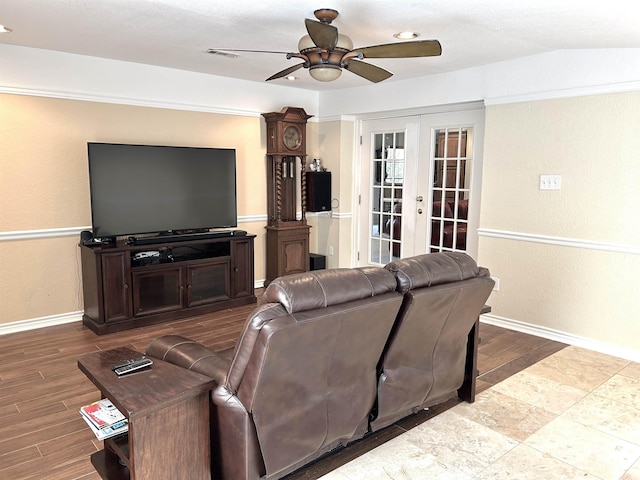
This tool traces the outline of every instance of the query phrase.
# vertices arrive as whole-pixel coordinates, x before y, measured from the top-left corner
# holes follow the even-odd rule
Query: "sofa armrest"
[[[224,383],[231,360],[233,349],[229,349],[221,352],[216,352],[199,343],[185,337],[174,335],[166,335],[154,339],[148,346],[145,354],[182,367],[192,371],[206,375],[214,379],[218,385]]]

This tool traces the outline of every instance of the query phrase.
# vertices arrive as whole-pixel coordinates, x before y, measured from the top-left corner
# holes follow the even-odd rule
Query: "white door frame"
[[[368,121],[379,120],[376,124],[383,128],[385,120],[389,121],[389,131],[404,117],[418,116],[421,124],[419,128],[418,150],[420,158],[418,162],[420,170],[417,175],[433,178],[433,167],[431,138],[434,124],[437,128],[463,125],[472,126],[474,130],[473,155],[471,178],[470,206],[468,224],[467,253],[476,259],[478,250],[478,234],[482,177],[482,161],[485,111],[483,102],[472,103],[433,107],[433,108],[365,115],[357,118],[356,125],[356,139],[360,140],[356,148],[356,160],[354,164],[354,209],[356,213],[352,228],[352,265],[366,265],[368,260],[368,251],[362,251],[364,239],[362,238],[368,231],[370,210],[369,205],[363,206],[361,200],[364,196],[368,197],[371,186],[369,175],[370,154],[364,151],[363,142],[363,124]],[[409,219],[416,219],[418,205],[407,195],[422,195],[425,200],[421,206],[426,217],[430,219],[431,207],[431,191],[425,193],[419,192],[417,180],[415,189],[410,188],[403,192],[407,204],[403,208],[403,223],[414,225]],[[416,235],[430,235],[430,227],[419,227],[416,233],[403,225],[403,236],[411,235],[409,243],[411,250],[417,249]],[[425,226],[431,223],[423,222]]]

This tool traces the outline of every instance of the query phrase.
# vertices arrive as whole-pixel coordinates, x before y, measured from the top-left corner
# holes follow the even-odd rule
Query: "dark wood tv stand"
[[[254,235],[226,236],[193,240],[162,242],[161,236],[156,244],[134,245],[124,240],[108,245],[80,245],[81,254],[84,306],[83,323],[97,334],[104,334],[211,312],[256,302],[254,291]]]

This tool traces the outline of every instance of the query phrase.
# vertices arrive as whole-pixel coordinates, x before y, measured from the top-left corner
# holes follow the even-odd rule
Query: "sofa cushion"
[[[396,276],[397,282],[397,290],[403,293],[411,289],[432,286],[448,282],[459,281],[478,276],[479,270],[475,261],[466,254],[457,252],[441,252],[421,255],[396,261],[388,264],[384,267]]]
[[[392,274],[377,267],[364,267],[351,269],[344,268],[314,271],[277,278],[269,284],[263,295],[261,303],[279,303],[290,313],[300,312],[340,304],[394,291],[396,287],[396,281]]]

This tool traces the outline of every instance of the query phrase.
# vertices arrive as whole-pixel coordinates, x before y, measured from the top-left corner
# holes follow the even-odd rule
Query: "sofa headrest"
[[[440,252],[421,255],[399,260],[388,264],[384,267],[396,276],[397,282],[397,290],[403,293],[409,290],[422,287],[427,287],[450,282],[459,281],[480,276],[488,275],[488,271],[484,269],[480,270],[474,260],[464,253],[446,252]]]
[[[261,302],[280,303],[290,313],[305,311],[344,303],[395,291],[396,287],[396,278],[388,271],[378,267],[362,267],[350,269],[346,268],[322,270],[284,276],[275,279],[269,284],[264,293]]]

